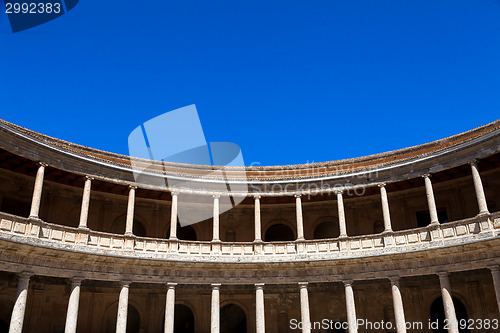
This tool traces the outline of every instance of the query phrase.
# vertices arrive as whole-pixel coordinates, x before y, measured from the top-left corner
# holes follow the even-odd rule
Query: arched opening
[[[220,333],[247,333],[247,321],[245,313],[238,305],[234,304],[228,304],[223,306],[220,310]]]
[[[194,333],[194,314],[188,306],[181,304],[175,304],[174,315],[174,333]],[[165,316],[163,316],[162,327],[162,332],[165,322]]]
[[[433,329],[433,333],[446,333],[449,331],[445,327],[445,315],[443,302],[442,297],[438,297],[432,304],[430,308],[431,322],[433,323],[437,321],[439,325]],[[456,316],[458,321],[463,320],[467,321],[468,317],[466,309],[463,303],[457,298],[453,297],[453,303],[455,308]],[[470,330],[466,328],[461,329],[459,324],[459,333],[470,333]]]
[[[291,228],[284,224],[279,223],[273,225],[268,228],[266,232],[264,237],[264,241],[268,242],[279,241],[291,241],[295,240],[294,232],[293,232]]]
[[[125,232],[126,224],[126,220],[124,219],[119,219],[113,223],[111,232],[117,234],[124,234]],[[143,224],[137,220],[135,219],[134,218],[133,225],[133,234],[140,237],[146,237],[146,230]]]
[[[195,241],[197,240],[197,236],[195,231],[194,228],[189,225],[182,227],[178,222],[177,226],[176,235],[178,239],[183,240],[191,241]],[[171,237],[170,236],[170,225],[167,232],[167,238]]]
[[[322,222],[318,225],[317,225],[314,231],[314,239],[320,239],[337,238],[340,234],[338,226],[338,222],[333,220],[330,220]]]
[[[140,315],[138,310],[134,306],[129,304],[128,306],[127,319],[127,325],[126,332],[133,333],[137,332],[141,329],[140,320]],[[106,324],[105,333],[112,333],[116,332],[116,324],[118,308],[118,303],[115,303],[108,311],[106,318]]]

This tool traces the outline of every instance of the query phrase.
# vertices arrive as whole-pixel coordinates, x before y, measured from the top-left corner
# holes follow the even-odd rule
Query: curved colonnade
[[[488,174],[495,175],[499,172],[496,162],[500,147],[500,122],[495,122],[456,136],[413,148],[346,161],[297,166],[275,167],[246,167],[248,193],[231,193],[247,197],[242,204],[253,205],[253,242],[220,241],[219,202],[221,196],[228,194],[210,190],[211,182],[240,182],[241,168],[227,168],[227,179],[210,179],[200,166],[167,165],[165,173],[198,181],[196,187],[169,189],[170,223],[168,239],[134,236],[136,191],[145,190],[160,193],[166,190],[150,185],[136,183],[124,156],[103,152],[53,139],[2,121],[0,147],[13,159],[17,157],[37,165],[33,180],[34,185],[28,218],[2,212],[0,222],[1,270],[18,274],[17,293],[9,325],[11,332],[20,332],[23,327],[30,277],[34,275],[71,279],[65,326],[65,332],[76,332],[82,281],[120,281],[116,325],[116,332],[126,332],[129,291],[131,285],[152,283],[166,286],[164,332],[173,332],[177,288],[181,285],[210,285],[210,332],[220,332],[220,286],[252,285],[254,289],[255,323],[248,326],[260,333],[266,330],[265,292],[267,287],[295,284],[300,302],[300,319],[302,323],[311,323],[308,284],[343,282],[346,318],[349,333],[358,332],[354,284],[358,281],[386,279],[390,284],[397,332],[405,332],[405,313],[400,285],[401,278],[430,275],[438,275],[446,319],[453,323],[456,318],[449,273],[486,269],[490,270],[497,302],[500,306],[500,277],[498,253],[500,222],[500,212],[490,212],[479,166],[488,163]],[[39,217],[47,166],[83,179],[83,189],[78,225],[70,226],[46,222]],[[445,223],[440,222],[432,175],[456,168],[463,170],[468,167],[473,187],[477,210],[476,215]],[[97,231],[87,226],[93,185],[95,181],[120,185],[127,196],[125,233],[119,234]],[[183,195],[210,197],[212,201],[212,239],[205,241],[185,241],[177,238],[177,198]],[[415,179],[422,179],[430,224],[424,226],[394,231],[389,201],[391,190],[402,191],[415,185]],[[380,234],[350,235],[344,204],[346,192],[359,190],[366,194],[379,196],[383,226]],[[291,241],[265,242],[262,235],[262,202],[270,198],[289,198],[286,204],[294,203],[296,240]],[[318,200],[336,206],[338,237],[325,239],[306,239],[304,231],[304,215],[303,198],[310,201]],[[165,176],[151,168],[149,172],[157,177]],[[302,332],[310,332],[311,328],[303,325]],[[458,327],[451,327],[449,332],[459,332]],[[346,200],[357,200],[351,194]],[[453,182],[453,175],[445,181]]]

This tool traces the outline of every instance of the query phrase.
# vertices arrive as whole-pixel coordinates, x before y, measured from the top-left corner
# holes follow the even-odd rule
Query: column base
[[[126,232],[124,235],[124,236],[129,237],[135,237],[135,235],[134,234],[130,232]]]
[[[488,211],[481,211],[475,216],[480,217],[482,217],[490,215],[490,212]]]
[[[80,226],[79,224],[78,229],[84,231],[89,231],[90,229],[86,226]]]
[[[29,216],[28,219],[30,222],[42,222],[42,218],[41,220],[38,216]]]

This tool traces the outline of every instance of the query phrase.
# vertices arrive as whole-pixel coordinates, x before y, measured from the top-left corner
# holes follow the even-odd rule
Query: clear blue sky
[[[208,141],[228,141],[240,144],[246,164],[257,163],[264,165],[316,162],[361,156],[416,145],[462,132],[500,118],[500,0],[426,0],[360,1],[334,0],[172,1],[168,0],[118,1],[82,0],[73,10],[57,19],[33,29],[12,34],[4,10],[0,15],[0,115],[3,119],[52,136],[100,149],[127,154],[127,137],[136,126],[164,112],[195,103]]]

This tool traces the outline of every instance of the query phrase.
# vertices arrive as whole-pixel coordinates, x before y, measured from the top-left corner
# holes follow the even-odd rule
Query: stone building
[[[214,167],[168,163],[149,171],[156,177],[173,176],[197,181],[196,188],[162,188],[135,182],[129,157],[93,149],[40,134],[0,120],[0,332],[22,332],[266,332],[499,332],[500,278],[499,268],[500,196],[500,120],[446,139],[391,152],[347,160],[313,164],[225,169],[225,180],[206,173]],[[218,206],[225,194],[213,190],[212,183],[237,183],[244,170],[248,187],[242,202],[221,214]],[[187,226],[178,225],[177,212],[179,199],[191,209],[213,210],[213,217]]]

